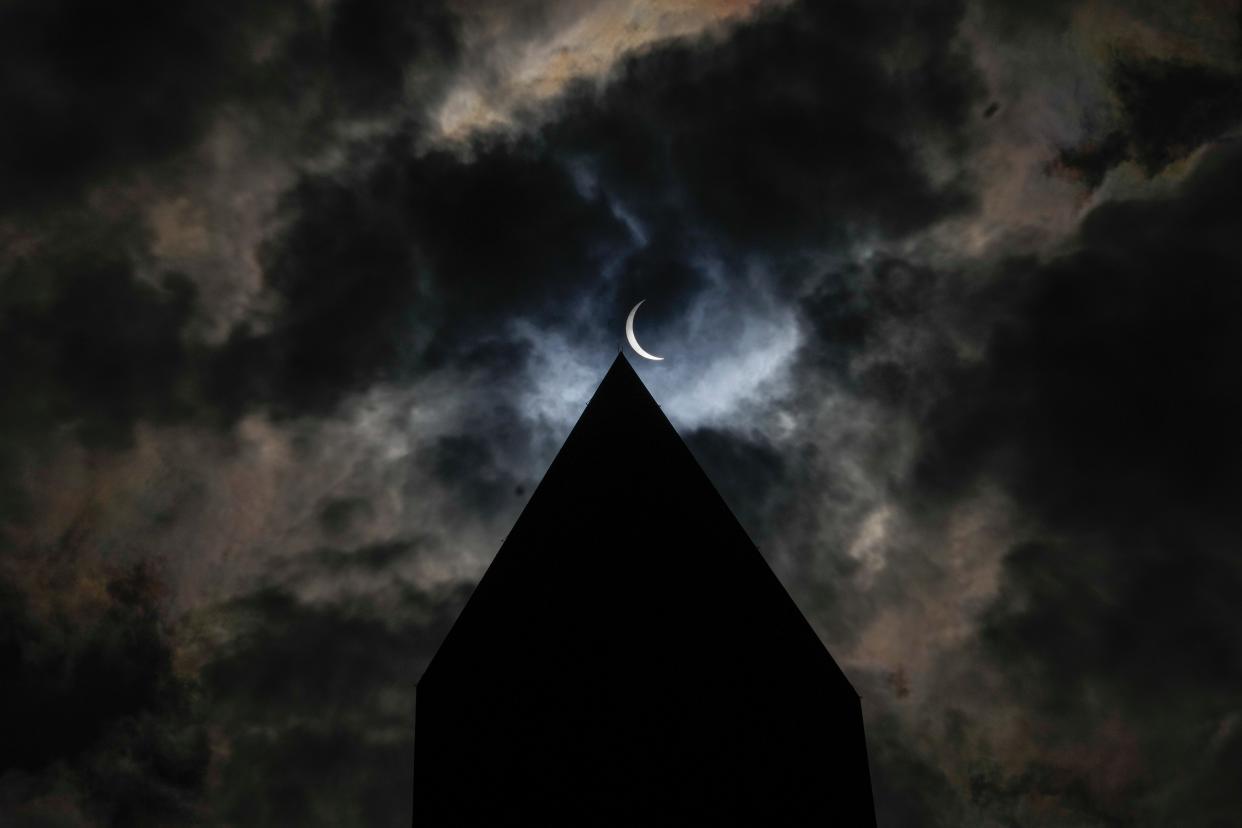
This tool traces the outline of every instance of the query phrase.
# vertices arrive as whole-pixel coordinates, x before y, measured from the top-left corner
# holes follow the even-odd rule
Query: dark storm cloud
[[[193,401],[182,384],[192,377],[193,356],[181,336],[194,311],[195,290],[188,280],[170,273],[156,285],[138,278],[133,252],[144,240],[129,226],[97,227],[89,225],[68,227],[32,256],[19,258],[0,270],[0,353],[0,383],[7,391],[0,403],[0,419],[6,438],[30,441],[32,433],[67,424],[87,445],[126,445],[133,424],[139,417],[161,422],[188,414]]]
[[[309,143],[293,129],[303,116],[315,119],[320,142],[330,136],[333,120],[396,104],[413,76],[422,95],[455,54],[455,27],[442,5],[343,0],[324,11],[294,1],[260,7],[194,3],[172,6],[133,0],[110,4],[67,2],[7,4],[0,14],[0,177],[5,183],[0,209],[7,211],[0,281],[0,380],[6,391],[0,406],[0,515],[17,516],[25,505],[20,487],[9,482],[23,463],[66,431],[90,447],[124,448],[136,423],[198,419],[228,427],[251,405],[218,377],[234,376],[263,403],[282,388],[260,394],[254,388],[277,385],[270,373],[248,385],[244,378],[266,368],[290,372],[284,383],[295,387],[316,370],[343,394],[379,377],[380,363],[400,361],[399,345],[365,344],[366,331],[391,329],[387,314],[408,312],[408,301],[381,277],[325,297],[303,285],[285,329],[313,327],[314,301],[323,297],[348,323],[331,331],[333,343],[308,344],[305,338],[277,357],[264,348],[216,350],[190,339],[201,310],[193,282],[175,273],[159,272],[140,218],[120,199],[107,213],[78,209],[78,196],[92,187],[118,182],[133,171],[175,178],[157,164],[195,146],[216,119],[225,117],[223,102],[272,117],[272,142]],[[376,231],[354,241],[354,264],[385,257]],[[368,374],[360,378],[337,366],[351,358]],[[291,280],[273,263],[273,281]],[[317,193],[297,192],[310,202]],[[296,402],[308,405],[309,390]]]
[[[129,223],[73,221],[41,240],[33,251],[0,262],[0,402],[0,522],[32,520],[28,499],[19,481],[22,468],[40,467],[62,439],[69,437],[90,448],[116,450],[130,447],[136,422],[167,423],[198,415],[201,398],[197,388],[203,353],[183,338],[195,312],[195,285],[173,272],[149,280],[138,275],[145,237]]]
[[[615,285],[607,285],[620,301],[612,302],[613,297],[601,290],[600,303],[605,307],[630,308],[640,301],[644,301],[643,312],[644,325],[656,328],[672,321],[694,303],[695,299],[713,286],[702,265],[694,260],[699,253],[693,233],[685,227],[656,227],[639,250],[626,258],[615,279]]]
[[[401,580],[400,569],[418,556],[426,540],[380,542],[355,549],[324,547],[285,560],[255,592],[187,616],[172,630],[162,619],[156,573],[143,565],[110,576],[101,605],[80,573],[61,572],[53,581],[66,597],[38,610],[15,586],[0,581],[0,690],[6,733],[0,754],[0,814],[19,825],[79,824],[129,826],[189,824],[348,826],[409,825],[413,749],[413,686],[463,603],[466,589],[459,585],[428,592]],[[298,597],[298,590],[317,584],[344,585],[358,578],[379,578],[387,585],[383,596],[362,590],[312,602]],[[173,669],[177,649],[186,661],[204,663],[193,682]]]
[[[1176,824],[1187,813],[1196,824],[1228,824],[1230,792],[1240,750],[1233,691],[1242,684],[1242,629],[1232,608],[1242,590],[1242,525],[1235,506],[1242,494],[1242,444],[1235,424],[1242,419],[1242,382],[1239,375],[1242,256],[1230,239],[1241,219],[1236,194],[1242,187],[1242,153],[1232,144],[1214,149],[1178,191],[1166,197],[1105,204],[1088,215],[1067,249],[1046,259],[1009,259],[991,273],[939,271],[889,256],[823,272],[799,302],[808,337],[797,360],[795,383],[809,405],[825,384],[878,405],[869,416],[910,418],[921,425],[919,460],[913,478],[876,479],[918,519],[933,522],[983,489],[1001,488],[1029,523],[1003,563],[1000,592],[981,619],[982,671],[1000,665],[1014,695],[1042,724],[1034,743],[1045,754],[1020,768],[974,755],[967,789],[955,780],[934,803],[936,786],[895,720],[884,737],[900,747],[871,756],[883,816],[897,824],[960,824],[966,813],[1030,825]],[[758,494],[775,489],[777,502],[809,490],[832,502],[833,474],[795,463]],[[869,469],[891,469],[892,434],[880,443],[852,445]],[[965,357],[959,343],[983,338],[982,357]],[[889,563],[911,577],[909,551]],[[776,519],[787,529],[798,524],[787,514]]]
[[[446,153],[429,154],[408,169],[410,215],[439,291],[432,297],[437,312],[449,324],[496,318],[501,314],[552,313],[565,306],[581,287],[598,279],[612,258],[629,248],[630,234],[602,197],[583,188],[547,147],[537,142],[485,142],[476,146],[468,160]]]
[[[264,247],[264,274],[279,309],[261,325],[237,330],[212,371],[207,395],[234,412],[257,406],[284,413],[327,410],[345,394],[491,354],[505,353],[516,372],[529,355],[502,330],[506,322],[520,316],[562,328],[574,341],[598,337],[562,320],[584,301],[598,319],[615,316],[614,304],[654,296],[651,321],[658,325],[668,308],[685,307],[710,284],[701,261],[705,248],[767,248],[777,243],[817,249],[854,231],[908,233],[968,205],[965,184],[952,161],[967,145],[965,126],[977,116],[981,83],[954,37],[963,9],[953,4],[836,6],[831,12],[809,4],[777,11],[718,40],[663,44],[630,60],[597,94],[580,87],[552,107],[549,122],[529,136],[483,136],[454,151],[417,151],[414,136],[402,132],[386,142],[361,142],[341,172],[305,176],[283,201],[288,225]],[[915,136],[941,150],[946,168],[931,174]]]
[[[962,823],[963,809],[958,793],[940,769],[909,741],[899,723],[890,715],[868,717],[866,727],[868,753],[871,770],[877,825],[888,826],[921,826],[925,828],[954,828]]]
[[[910,232],[970,203],[965,183],[952,167],[952,159],[966,147],[964,125],[976,114],[982,87],[969,58],[954,38],[963,10],[957,3],[802,3],[767,13],[726,38],[672,43],[625,60],[602,93],[584,85],[566,97],[546,135],[561,151],[591,166],[605,186],[648,226],[707,227],[726,245],[818,247],[857,231]],[[940,181],[929,174],[916,146],[937,146],[948,159]]]
[[[309,2],[298,8],[299,20],[276,66],[265,66],[266,78],[280,95],[296,101],[310,89],[320,94],[324,117],[336,117],[388,111],[409,93],[427,94],[429,85],[459,54],[457,20],[442,1],[409,3],[396,0],[336,0],[322,14]],[[415,89],[409,89],[412,75]]]
[[[251,4],[188,3],[175,5],[133,0],[119,3],[66,2],[20,2],[7,4],[0,14],[0,118],[6,125],[0,140],[0,170],[6,206],[76,194],[78,189],[125,166],[160,160],[197,137],[206,126],[213,108],[251,63],[255,18]]]
[[[322,505],[318,515],[319,522],[327,536],[332,537],[343,535],[357,522],[368,517],[372,514],[371,504],[365,498],[351,497],[344,498],[332,498]]]
[[[1109,172],[1115,167],[1129,159],[1129,148],[1124,134],[1119,131],[1114,131],[1099,139],[1094,139],[1061,151],[1053,168],[1059,166],[1081,181],[1088,189],[1095,189],[1101,185]]]
[[[962,3],[802,3],[771,11],[730,33],[657,45],[629,58],[599,87],[577,86],[540,114],[541,124],[428,150],[423,107],[457,52],[454,22],[438,4],[340,0],[326,14],[294,1],[270,7],[10,3],[0,15],[1,210],[51,209],[136,170],[159,177],[231,107],[262,121],[273,145],[339,149],[340,165],[308,167],[281,200],[278,225],[257,255],[268,303],[214,347],[189,338],[198,302],[190,282],[155,268],[146,238],[109,218],[56,237],[41,211],[0,265],[0,515],[26,505],[17,476],[34,446],[69,437],[92,448],[125,448],[137,423],[199,422],[230,429],[244,414],[271,413],[277,430],[302,415],[333,415],[352,394],[438,375],[465,377],[426,392],[467,402],[450,426],[417,446],[403,504],[450,494],[453,509],[479,517],[515,509],[545,429],[518,406],[535,350],[504,327],[521,318],[588,348],[639,298],[657,328],[758,260],[779,276],[763,286],[791,304],[808,340],[793,366],[796,412],[816,413],[828,392],[863,401],[867,429],[852,434],[850,416],[786,445],[759,431],[696,428],[686,440],[765,552],[782,540],[810,559],[828,543],[844,548],[861,510],[888,496],[933,521],[979,487],[1001,486],[1033,528],[1006,558],[1000,597],[984,618],[984,651],[1013,681],[1012,694],[1045,722],[1052,749],[1071,749],[1113,712],[1133,726],[1146,775],[1108,797],[1062,765],[1033,763],[1016,776],[977,756],[964,793],[953,763],[916,745],[896,716],[868,719],[881,823],[965,825],[970,815],[1019,824],[1095,824],[1157,814],[1142,785],[1225,825],[1242,746],[1230,691],[1241,684],[1237,496],[1239,393],[1239,155],[1218,150],[1175,197],[1102,206],[1089,216],[1072,250],[1050,260],[1014,259],[976,282],[886,253],[806,274],[809,251],[901,237],[970,211],[974,185],[959,170],[989,99],[957,33]],[[0,813],[65,805],[125,825],[159,817],[189,823],[197,806],[232,824],[408,825],[413,683],[463,601],[464,588],[427,592],[400,582],[424,541],[345,546],[384,516],[365,495],[323,498],[308,523],[335,545],[280,549],[271,584],[197,616],[229,633],[203,656],[202,701],[170,672],[170,645],[146,599],[114,591],[105,621],[91,628],[31,614],[42,594],[4,593],[0,639],[16,680],[3,686],[54,739],[22,734],[21,764],[0,782]],[[1154,174],[1230,128],[1239,116],[1236,77],[1205,65],[1129,60],[1114,67],[1119,120],[1061,158],[1092,186],[1127,158]],[[858,563],[832,550],[827,575],[807,565],[792,588],[817,622],[837,633],[893,594],[844,594]],[[985,23],[1013,35],[1067,25],[1073,4],[986,3]],[[920,423],[922,460],[915,483],[889,476],[898,417]],[[69,733],[32,699],[73,700],[78,686],[103,688]],[[953,335],[994,329],[978,362],[960,356]],[[838,459],[871,469],[879,493],[857,493]],[[332,126],[374,114],[363,137],[346,146]],[[207,774],[202,736],[206,720],[223,741]],[[1061,799],[1042,823],[1023,804]],[[389,589],[382,602],[353,587],[375,581]],[[451,536],[456,511],[431,528]]]
[[[1114,69],[1113,84],[1121,104],[1123,115],[1123,130],[1129,137],[1134,159],[1149,173],[1156,173],[1242,121],[1242,75],[1205,66],[1173,62],[1136,60],[1119,62]]]
[[[929,267],[887,254],[862,263],[851,262],[822,273],[797,304],[812,339],[800,356],[799,371],[823,380],[828,379],[862,396],[899,409],[918,410],[935,391],[927,366],[940,364],[940,359],[950,359],[950,346],[939,329],[938,310],[953,303],[957,283]],[[934,335],[921,339],[919,359],[911,359],[909,353],[891,353],[882,340],[885,332],[896,326],[915,332],[934,331]],[[870,358],[863,366],[856,365],[855,359],[866,352]]]
[[[1117,100],[1118,112],[1116,129],[1081,146],[1067,149],[1059,156],[1062,165],[1079,173],[1089,187],[1098,186],[1110,169],[1125,161],[1134,161],[1148,175],[1155,175],[1242,123],[1242,74],[1205,64],[1132,57],[1120,59],[1112,66],[1110,82]]]
[[[935,541],[913,536],[896,540],[898,511],[927,517],[907,490],[907,455],[913,451],[914,424],[950,393],[957,369],[956,338],[964,315],[957,310],[964,287],[960,275],[886,253],[847,261],[816,269],[786,300],[796,312],[802,339],[789,365],[789,391],[776,405],[792,419],[791,431],[782,435],[777,412],[755,412],[768,427],[745,434],[729,431],[716,435],[720,444],[701,454],[703,464],[748,517],[744,522],[781,573],[800,605],[834,643],[844,651],[881,609],[904,600],[912,582],[927,588],[944,575]],[[868,536],[876,537],[875,559],[866,561]],[[687,437],[698,454],[696,434]]]
[[[294,560],[285,562],[285,566],[276,568],[276,572],[283,572],[286,580],[291,583],[320,576],[362,572],[390,574],[394,567],[413,557],[421,545],[418,541],[401,541],[378,542],[354,550],[334,547],[321,547],[304,553]],[[353,501],[357,509],[365,508],[366,501]],[[338,505],[343,501],[333,501],[328,508]]]
[[[1074,10],[1082,5],[1082,0],[1049,0],[1039,3],[1031,3],[1020,0],[979,0],[978,4],[983,22],[993,31],[1008,37],[1017,37],[1028,33],[1032,30],[1047,29],[1058,31],[1068,28]]]
[[[1233,146],[1214,150],[1173,197],[1105,204],[1085,218],[1074,250],[1044,262],[1014,260],[986,293],[995,325],[982,362],[958,373],[953,393],[930,415],[921,478],[928,491],[959,493],[978,483],[1002,485],[1034,522],[1028,538],[1006,556],[1000,592],[981,630],[990,655],[1012,675],[1020,694],[1067,728],[1049,740],[1068,745],[1116,715],[1137,733],[1135,785],[1156,785],[1170,796],[1167,815],[1155,803],[1111,802],[1115,816],[1161,821],[1178,812],[1196,824],[1226,824],[1229,784],[1219,763],[1236,762],[1238,734],[1230,724],[1242,675],[1242,627],[1233,608],[1242,589],[1242,523],[1236,506],[1242,496],[1241,382],[1239,372],[1242,256],[1233,240],[1242,215],[1236,195],[1242,187],[1242,151]]]
[[[232,355],[192,338],[198,306],[194,283],[161,267],[130,197],[110,197],[138,176],[172,189],[195,174],[192,151],[220,120],[264,118],[271,145],[321,149],[343,119],[381,114],[410,94],[425,96],[456,49],[453,23],[440,4],[344,0],[319,9],[320,4],[6,3],[0,16],[0,170],[4,249],[0,255],[0,517],[5,532],[0,587],[0,699],[4,717],[0,777],[0,822],[27,825],[79,824],[128,826],[195,824],[216,807],[203,791],[214,752],[205,722],[247,722],[247,691],[264,692],[229,671],[251,652],[239,645],[207,673],[213,694],[221,685],[236,696],[227,716],[208,706],[196,685],[174,668],[180,633],[165,625],[155,574],[142,566],[92,587],[85,574],[42,580],[45,550],[26,547],[24,526],[39,527],[22,479],[70,441],[85,445],[105,465],[131,446],[136,423],[205,422],[229,427],[251,406],[219,393],[218,378]],[[383,824],[365,811],[384,808],[409,787],[399,779],[412,736],[408,714],[393,725],[399,736],[365,744],[349,720],[333,719],[323,728],[288,726],[289,741],[270,749],[261,737],[232,733],[238,752],[272,773],[254,811],[231,824],[252,824],[271,815],[263,806],[306,792],[285,759],[356,758],[331,772],[373,786],[397,780],[380,793],[310,810],[341,815],[347,807],[363,813],[356,824]],[[422,665],[406,646],[418,636],[384,637],[379,621],[334,624],[332,610],[311,611],[280,590],[251,598],[255,610],[288,609],[263,641],[269,656],[292,655],[281,637],[339,627],[319,645],[334,658],[333,641],[398,660],[405,700]],[[383,570],[404,560],[400,551],[369,549],[345,563],[326,552],[308,557],[328,573]],[[246,807],[252,770],[241,764],[223,767],[228,793],[220,796],[220,812]],[[313,711],[340,682],[307,699],[296,668],[277,690]],[[93,553],[66,550],[66,567],[80,571]],[[364,691],[370,687],[364,664],[343,659]],[[412,591],[401,605],[417,616],[423,600]],[[417,120],[426,101],[415,98],[402,120]],[[364,312],[351,320],[363,328],[377,323]],[[340,382],[342,394],[360,386],[352,377]],[[314,313],[301,304],[291,326]],[[345,791],[334,775],[323,788]],[[77,518],[90,537],[91,514]],[[102,191],[108,198],[87,202],[82,196]]]
[[[236,2],[185,2],[172,5],[154,0],[133,0],[104,4],[79,0],[8,3],[0,13],[0,147],[0,208],[47,207],[136,167],[169,159],[201,138],[224,102],[256,103],[269,117],[276,108],[303,107],[329,114],[352,114],[395,103],[402,92],[406,69],[418,59],[425,68],[450,60],[457,48],[452,20],[439,3],[400,3],[387,0],[342,0],[323,10],[300,0],[260,4]]]
[[[498,435],[490,434],[487,439],[467,434],[445,435],[435,441],[426,453],[424,459],[438,479],[456,496],[456,502],[481,514],[496,514],[504,501],[512,498],[515,492],[525,481],[516,478],[498,464],[493,442],[506,442]],[[520,422],[520,415],[515,411],[497,414],[497,422]]]
[[[166,422],[189,418],[228,427],[248,411],[269,407],[282,415],[326,411],[341,397],[379,382],[411,377],[415,364],[443,358],[424,348],[434,326],[475,330],[512,303],[535,305],[582,274],[599,271],[599,247],[623,238],[618,223],[601,203],[580,196],[570,175],[537,153],[489,147],[468,161],[441,153],[410,157],[411,128],[385,144],[383,159],[347,180],[310,176],[285,196],[286,210],[295,216],[290,230],[268,244],[263,272],[280,307],[262,335],[243,325],[221,349],[189,340],[197,309],[195,286],[175,273],[148,279],[138,274],[152,265],[148,237],[130,222],[80,216],[69,222],[51,222],[3,263],[0,285],[0,344],[10,356],[0,367],[8,392],[0,408],[9,444],[0,448],[6,478],[54,428],[66,425],[88,446],[125,447],[137,421]],[[311,89],[331,88],[350,101],[366,100],[347,92],[351,83],[397,95],[402,67],[433,45],[441,58],[451,50],[450,27],[430,5],[414,13],[397,4],[349,0],[336,5],[319,32],[305,16],[295,17],[298,66],[316,79]],[[26,25],[52,39],[72,22],[30,13]],[[107,123],[140,132],[144,115],[121,108]],[[149,158],[105,157],[79,180]],[[472,342],[459,360],[489,360],[486,343]],[[5,513],[20,512],[21,492],[6,486]],[[132,36],[159,41],[159,15]],[[379,47],[362,48],[376,28],[386,31]],[[142,67],[159,75],[158,54],[145,55]],[[245,90],[257,97],[271,92],[254,78]],[[190,33],[200,24],[193,14],[175,20]],[[11,164],[25,165],[25,146],[15,148]],[[60,100],[67,113],[83,117],[70,101]],[[131,88],[125,101],[146,100]],[[83,124],[95,143],[108,144]]]
[[[325,408],[347,393],[381,382],[407,379],[448,359],[466,362],[500,356],[486,345],[491,338],[503,342],[502,322],[519,314],[545,315],[555,305],[569,306],[582,287],[598,276],[610,256],[627,243],[628,233],[601,198],[580,192],[568,170],[535,143],[488,140],[477,145],[469,158],[438,151],[415,156],[409,135],[401,134],[369,157],[359,157],[357,170],[343,180],[330,176],[307,176],[284,200],[291,217],[288,229],[269,242],[265,255],[265,279],[281,305],[267,332],[238,331],[224,349],[210,392],[239,406],[271,404],[277,411],[299,412]],[[520,359],[519,348],[509,358]]]
[[[213,816],[231,825],[408,826],[411,818],[409,782],[413,772],[413,686],[466,598],[462,587],[432,593],[399,584],[395,602],[348,599],[311,603],[298,598],[290,587],[295,581],[345,577],[351,573],[393,575],[395,567],[418,553],[419,543],[388,542],[354,550],[324,549],[291,563],[285,580],[210,611],[212,624],[223,623],[234,633],[229,645],[213,653],[203,673],[206,702],[227,746],[210,793]]]
[[[670,220],[621,269],[622,292],[651,291],[672,307],[706,285],[695,263],[694,224],[705,223],[731,245],[782,241],[815,247],[859,224],[904,233],[966,204],[961,180],[934,185],[907,135],[938,136],[950,149],[962,149],[962,125],[977,103],[978,81],[952,39],[961,10],[953,5],[903,5],[895,10],[843,7],[830,14],[807,5],[779,12],[719,43],[669,44],[633,60],[598,99],[572,94],[542,136],[530,139],[481,138],[465,153],[415,152],[416,128],[375,144],[363,141],[341,173],[306,175],[283,199],[288,226],[266,244],[262,258],[266,285],[277,302],[274,314],[238,328],[221,350],[189,358],[179,337],[194,299],[185,287],[168,299],[167,317],[150,325],[151,387],[166,393],[133,396],[99,428],[118,438],[135,416],[162,418],[186,395],[197,399],[225,425],[247,410],[266,408],[284,414],[327,410],[348,393],[413,376],[421,368],[472,357],[503,320],[566,307],[599,287],[601,275],[635,245],[631,231],[599,188],[579,176],[570,158],[587,163],[614,194],[648,220]],[[395,88],[399,68],[423,50],[442,56],[451,51],[451,26],[433,12],[404,14],[390,4],[353,0],[334,6],[321,32],[296,13],[280,54],[343,99],[357,83],[375,92]],[[116,316],[145,313],[145,287],[108,298]],[[158,16],[129,34],[171,49],[158,35]],[[145,114],[120,110],[109,122],[135,131]],[[223,82],[204,57],[193,64],[225,87],[247,86],[244,80]],[[191,14],[175,19],[189,38],[200,26]],[[97,374],[109,394],[125,397],[106,372]],[[25,25],[60,31],[36,14]],[[99,160],[99,167],[123,165],[120,156]],[[162,50],[136,64],[156,67]],[[668,201],[652,213],[651,198]],[[376,47],[367,33],[384,32]],[[125,100],[158,100],[130,93]]]
[[[75,814],[100,825],[139,826],[192,822],[210,756],[206,728],[193,685],[173,671],[173,641],[160,615],[157,576],[143,565],[110,576],[101,606],[85,610],[58,600],[51,611],[34,611],[25,595],[8,581],[0,581],[0,701],[5,725],[0,761],[0,811],[22,824],[60,824],[55,818],[73,819]],[[57,585],[68,592],[78,576],[62,573]]]
[[[1059,522],[1085,518],[1111,520],[1129,512],[1181,502],[1212,513],[1221,509],[1236,480],[1232,471],[1240,457],[1233,427],[1241,404],[1234,360],[1242,341],[1234,321],[1242,299],[1242,288],[1234,276],[1240,261],[1231,237],[1239,215],[1235,195],[1242,177],[1238,149],[1230,147],[1207,158],[1175,198],[1115,202],[1096,209],[1084,220],[1075,251],[1043,263],[1027,259],[1009,262],[989,297],[999,318],[982,368],[968,377],[970,397],[980,404],[943,408],[932,423],[943,440],[926,465],[948,475],[984,462],[1012,481],[1023,498],[1038,499],[1044,511]]]

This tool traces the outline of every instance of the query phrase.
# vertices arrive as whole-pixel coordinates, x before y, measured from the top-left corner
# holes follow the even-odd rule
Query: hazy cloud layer
[[[432,3],[291,1],[265,5],[9,3],[0,21],[0,379],[0,689],[9,737],[0,753],[0,820],[26,825],[408,825],[415,681],[619,347],[625,311],[641,298],[640,337],[667,361],[639,366],[646,382],[863,695],[881,825],[1226,825],[1234,818],[1233,781],[1242,771],[1239,476],[1239,227],[1242,16],[1239,4],[931,2]]]

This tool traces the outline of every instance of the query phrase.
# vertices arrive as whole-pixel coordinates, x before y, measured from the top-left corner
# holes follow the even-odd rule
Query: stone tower
[[[859,697],[624,357],[618,356],[418,684],[414,792],[415,825],[421,828],[460,826],[874,826],[875,821]]]

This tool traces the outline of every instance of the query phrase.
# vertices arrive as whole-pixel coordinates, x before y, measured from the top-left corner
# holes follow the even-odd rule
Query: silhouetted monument
[[[426,671],[417,692],[414,798],[415,826],[820,826],[875,826],[860,699],[624,357],[618,356]]]

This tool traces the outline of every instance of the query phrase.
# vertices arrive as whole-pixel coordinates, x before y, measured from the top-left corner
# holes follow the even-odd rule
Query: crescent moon
[[[661,361],[665,358],[648,353],[642,348],[638,342],[634,333],[633,325],[635,316],[638,309],[645,300],[640,300],[631,310],[626,321],[626,336],[630,345],[637,354],[646,359],[656,361]]]

